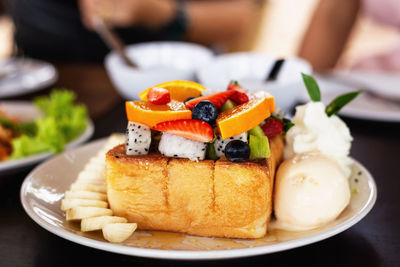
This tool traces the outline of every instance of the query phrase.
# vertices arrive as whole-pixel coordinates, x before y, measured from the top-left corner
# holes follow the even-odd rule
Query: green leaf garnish
[[[284,118],[282,119],[284,131],[286,133],[291,128],[294,126],[294,123],[290,120],[286,118]]]
[[[362,91],[353,91],[355,92],[350,92],[339,96],[334,99],[326,108],[325,111],[328,116],[329,117],[338,113],[344,106],[350,102],[359,95]]]
[[[318,102],[321,101],[321,95],[319,87],[317,83],[313,77],[303,73],[301,73],[302,75],[303,81],[305,85],[311,100],[314,102]]]

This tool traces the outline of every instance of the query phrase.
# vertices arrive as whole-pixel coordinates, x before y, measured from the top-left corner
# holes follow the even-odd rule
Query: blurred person
[[[95,17],[100,15],[106,22],[114,27],[126,44],[160,40],[178,40],[195,42],[210,46],[215,44],[227,42],[237,39],[244,33],[252,30],[254,15],[264,0],[220,0],[216,1],[202,0],[78,0],[8,0],[16,29],[15,37],[17,45],[24,55],[37,58],[55,61],[102,61],[108,49],[96,33],[92,31]]]
[[[299,52],[299,56],[309,61],[316,70],[324,70],[334,68],[343,52],[346,43],[360,11],[366,12],[365,14],[378,22],[393,26],[400,30],[400,0],[320,0],[308,29],[305,35]],[[362,59],[351,68],[359,70],[384,71],[400,73],[400,42],[390,51],[376,55],[372,55]]]

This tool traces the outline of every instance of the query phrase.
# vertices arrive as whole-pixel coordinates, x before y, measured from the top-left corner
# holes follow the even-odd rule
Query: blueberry
[[[218,115],[218,111],[214,104],[212,102],[205,100],[207,101],[202,101],[195,105],[192,111],[192,119],[202,120],[212,125],[214,124],[216,120]]]
[[[195,98],[196,97],[189,97],[183,102],[185,103]]]
[[[232,162],[241,162],[245,161],[249,158],[250,154],[250,148],[248,144],[242,141],[238,140],[233,140],[226,145],[225,150],[225,155],[228,160]]]

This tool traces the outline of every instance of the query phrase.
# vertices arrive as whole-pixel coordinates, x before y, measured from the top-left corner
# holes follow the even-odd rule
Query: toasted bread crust
[[[277,163],[281,160],[283,147],[282,137],[275,137],[270,141],[271,151],[271,157],[266,160],[254,162],[233,163],[223,159],[217,161],[207,160],[196,162],[185,159],[168,158],[156,153],[143,156],[126,156],[124,145],[117,146],[108,152],[106,156],[106,167],[107,193],[111,208],[115,215],[126,217],[130,221],[138,223],[138,229],[159,230],[181,232],[202,236],[241,238],[257,238],[265,235],[272,208],[272,199],[273,179]]]

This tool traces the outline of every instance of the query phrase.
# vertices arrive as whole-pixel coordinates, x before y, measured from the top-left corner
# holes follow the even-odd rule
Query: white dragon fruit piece
[[[160,153],[168,157],[183,158],[187,158],[194,161],[204,160],[206,153],[207,143],[202,142],[189,139],[183,137],[168,133],[163,133],[160,141],[158,149],[159,149]]]
[[[135,122],[128,122],[126,133],[126,155],[143,155],[148,154],[149,149],[151,142],[151,131],[149,127],[143,124]]]
[[[221,157],[225,155],[225,148],[228,143],[233,140],[240,140],[246,143],[248,142],[247,140],[248,136],[247,132],[245,132],[243,133],[223,140],[221,136],[218,136],[214,142],[214,146],[216,154],[219,157]]]

